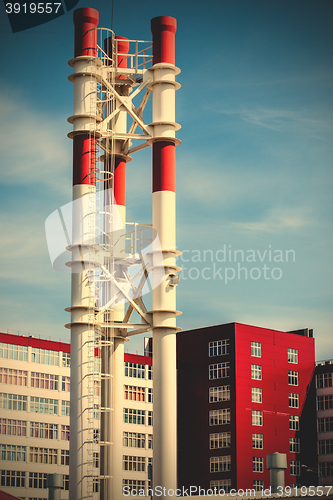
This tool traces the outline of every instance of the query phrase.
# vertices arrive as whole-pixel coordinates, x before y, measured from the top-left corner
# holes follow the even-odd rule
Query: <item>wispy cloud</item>
[[[70,179],[71,171],[71,142],[66,136],[66,117],[56,117],[55,113],[51,116],[29,107],[22,98],[5,88],[2,88],[0,94],[0,111],[1,115],[0,132],[1,136],[0,149],[0,154],[2,158],[2,184],[12,185],[16,186],[34,184],[41,186],[47,185],[49,189],[67,192],[71,184],[64,182],[64,177]]]
[[[234,222],[230,225],[237,229],[248,232],[267,233],[278,233],[286,231],[292,231],[292,232],[303,229],[308,226],[312,226],[314,223],[314,218],[311,209],[308,207],[305,206],[301,207],[275,207],[257,221],[243,222]]]
[[[240,119],[253,124],[280,132],[301,132],[311,137],[324,140],[328,133],[333,131],[333,120],[330,114],[325,112],[314,114],[309,111],[303,110],[298,110],[287,108],[276,108],[257,105],[255,106],[241,106],[235,109],[227,109],[222,106],[215,108],[216,112]]]

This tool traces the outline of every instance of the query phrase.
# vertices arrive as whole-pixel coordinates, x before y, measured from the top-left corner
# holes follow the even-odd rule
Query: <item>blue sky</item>
[[[186,268],[177,290],[177,308],[183,312],[178,325],[185,329],[234,321],[287,331],[306,327],[313,328],[316,341],[317,359],[333,358],[332,317],[332,227],[333,35],[331,26],[333,7],[331,0],[292,1],[260,0],[152,1],[140,2],[115,0],[113,28],[116,34],[132,39],[151,40],[150,19],[161,14],[177,17],[176,64],[182,71],[178,78],[182,86],[177,92],[176,119],[183,126],[177,135],[183,143],[177,147],[177,246],[184,254],[178,264]],[[70,338],[63,325],[70,320],[64,309],[70,305],[70,277],[53,271],[48,255],[43,224],[50,213],[71,200],[71,141],[66,137],[71,128],[66,119],[72,114],[73,87],[67,78],[72,71],[66,62],[73,57],[73,33],[72,12],[42,26],[13,34],[2,5],[0,24],[2,51],[2,70],[0,78],[1,136],[1,198],[0,330],[20,330],[52,338]],[[151,150],[135,153],[128,167],[128,221],[149,222],[151,218]],[[95,0],[93,4],[80,1],[76,8],[91,6],[100,11],[100,26],[111,27],[111,1]],[[224,249],[243,251],[244,258],[255,255],[256,260],[242,262],[233,259],[222,262]],[[127,349],[141,350],[142,339],[138,337],[126,345]],[[285,250],[292,250],[295,258],[285,262]],[[238,264],[245,268],[238,277]]]

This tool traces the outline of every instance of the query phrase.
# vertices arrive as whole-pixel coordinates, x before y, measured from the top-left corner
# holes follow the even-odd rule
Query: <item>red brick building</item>
[[[317,469],[315,392],[314,377],[315,360],[313,332],[306,329],[291,333],[234,323],[181,332],[177,336],[178,384],[178,479],[180,487],[200,486],[206,489],[213,487],[228,489],[266,488],[270,485],[269,472],[266,467],[266,455],[276,452],[286,453],[288,467],[285,473],[285,485],[306,484],[307,478],[303,464]]]

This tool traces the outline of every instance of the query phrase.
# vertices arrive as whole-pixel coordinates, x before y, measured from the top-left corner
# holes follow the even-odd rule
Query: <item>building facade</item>
[[[39,339],[17,335],[0,333],[0,489],[24,500],[48,499],[47,482],[47,475],[57,473],[63,476],[62,500],[68,499],[69,477],[69,442],[70,438],[69,419],[70,384],[70,344]],[[125,354],[122,385],[124,390],[123,419],[123,428],[116,431],[123,434],[122,479],[123,488],[149,488],[148,467],[152,461],[153,434],[152,391],[152,356],[144,356]],[[94,412],[96,441],[93,445],[93,465],[98,477],[99,461],[98,435],[99,431],[99,410],[97,406]],[[98,479],[94,479],[93,490],[98,498],[99,487]],[[96,368],[100,362],[96,351]],[[94,391],[99,392],[98,380]]]
[[[322,485],[333,485],[333,361],[329,360],[317,364],[316,369],[316,385],[317,421],[318,443],[318,458],[319,478]]]
[[[317,468],[314,368],[314,340],[308,330],[289,333],[234,323],[181,332],[177,336],[178,389],[178,487],[224,488],[227,492],[232,488],[239,489],[254,488],[258,490],[270,487],[270,475],[266,465],[266,455],[277,452],[286,454],[288,467],[285,473],[285,485],[306,484],[309,478],[302,465]]]

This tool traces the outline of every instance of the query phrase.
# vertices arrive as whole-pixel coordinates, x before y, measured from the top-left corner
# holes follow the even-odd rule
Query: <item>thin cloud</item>
[[[0,147],[0,153],[3,161],[2,176],[2,185],[23,185],[33,184],[41,186],[46,185],[48,189],[64,192],[68,192],[68,187],[64,179],[70,176],[71,168],[71,142],[66,136],[66,119],[52,117],[29,107],[24,101],[6,89],[2,89],[0,93],[0,111],[2,119],[0,125],[1,142]]]
[[[325,113],[321,116],[311,116],[311,113],[297,110],[273,108],[261,106],[242,106],[237,109],[215,108],[216,112],[240,119],[258,126],[281,132],[300,132],[317,139],[325,139],[328,132],[333,132],[333,121],[331,117]]]
[[[309,207],[276,207],[271,210],[263,217],[260,220],[247,222],[234,222],[230,225],[237,229],[249,232],[266,233],[280,233],[288,230],[293,232],[297,230],[301,230],[308,226],[314,226],[314,218]]]

